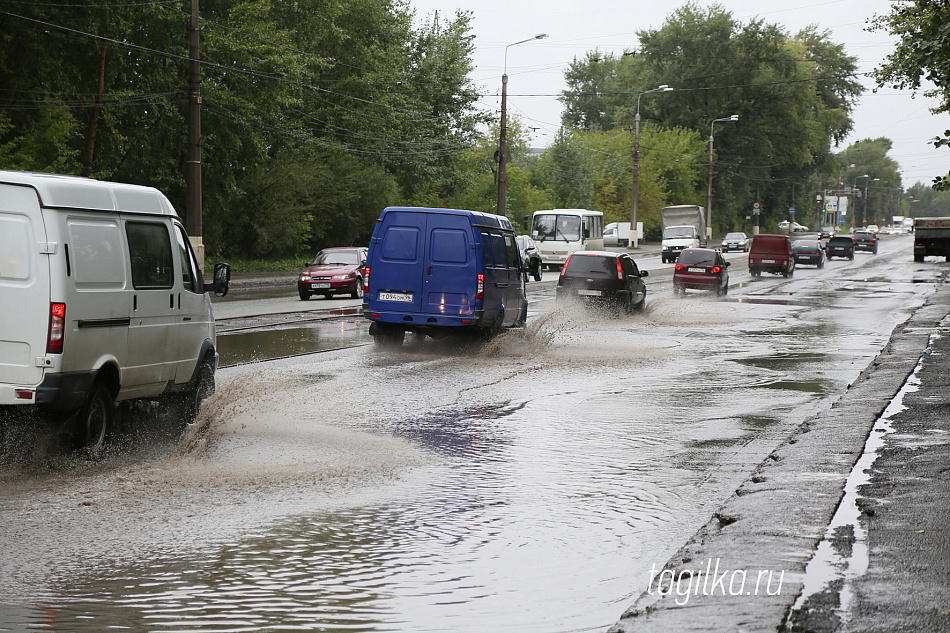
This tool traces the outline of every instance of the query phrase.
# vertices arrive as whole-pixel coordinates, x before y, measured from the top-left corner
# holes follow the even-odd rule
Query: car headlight
[[[351,274],[344,274],[340,275],[333,275],[330,279],[337,280],[344,280],[350,278],[351,278]]]
[[[312,278],[308,275],[300,275],[300,280],[303,281],[310,281],[311,279]]]
[[[671,248],[667,245],[663,245],[661,249],[665,251],[670,249]]]

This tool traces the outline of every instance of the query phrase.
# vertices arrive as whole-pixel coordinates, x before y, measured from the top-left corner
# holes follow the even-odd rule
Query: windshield
[[[548,214],[535,215],[532,234],[540,240],[577,241],[581,240],[581,217],[574,215]]]
[[[679,227],[670,227],[664,230],[663,235],[664,238],[690,238],[694,237],[694,228],[690,226],[681,226]]]
[[[724,240],[741,240],[745,239],[745,235],[741,233],[729,233],[725,236]]]
[[[359,256],[357,251],[321,251],[316,256],[312,264],[316,266],[338,265],[359,266]]]
[[[614,256],[574,254],[570,259],[567,266],[567,272],[573,273],[615,275],[617,274],[617,258]]]
[[[686,249],[680,254],[679,261],[680,264],[691,265],[695,264],[704,265],[715,265],[716,261],[716,255],[715,251],[698,249]]]

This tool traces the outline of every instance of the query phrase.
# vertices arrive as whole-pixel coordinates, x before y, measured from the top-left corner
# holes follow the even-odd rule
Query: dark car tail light
[[[620,258],[618,257],[616,258],[617,272],[618,280],[623,281],[624,277]]]
[[[675,266],[675,271],[678,272],[682,272],[683,270],[683,268],[682,264],[678,263],[676,263]]]
[[[485,277],[483,273],[479,273],[477,276],[476,294],[475,297],[476,300],[484,300],[484,287]]]
[[[364,269],[363,286],[363,290],[364,294],[368,294],[369,292],[370,275],[371,269],[369,266]]]
[[[65,326],[65,303],[50,303],[50,314],[48,334],[47,353],[52,354],[62,354],[63,350]]]
[[[565,272],[567,269],[572,256],[573,256],[573,252],[569,254],[564,263],[561,269],[559,276],[559,282],[564,276]]]
[[[711,272],[714,274],[717,274],[721,272],[721,267],[717,265],[713,267]]]

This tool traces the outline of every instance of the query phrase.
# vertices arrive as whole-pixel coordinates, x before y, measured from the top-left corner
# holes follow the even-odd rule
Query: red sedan
[[[331,248],[321,250],[314,259],[300,274],[298,280],[298,292],[301,300],[307,300],[313,295],[320,294],[327,298],[335,294],[349,294],[354,298],[361,298],[363,293],[363,280],[368,249],[361,247]]]

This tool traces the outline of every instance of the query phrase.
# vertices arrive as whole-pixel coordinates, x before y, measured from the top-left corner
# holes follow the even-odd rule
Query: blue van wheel
[[[405,336],[405,330],[400,328],[390,327],[379,327],[374,335],[374,343],[380,347],[395,348],[400,348],[403,344]]]

